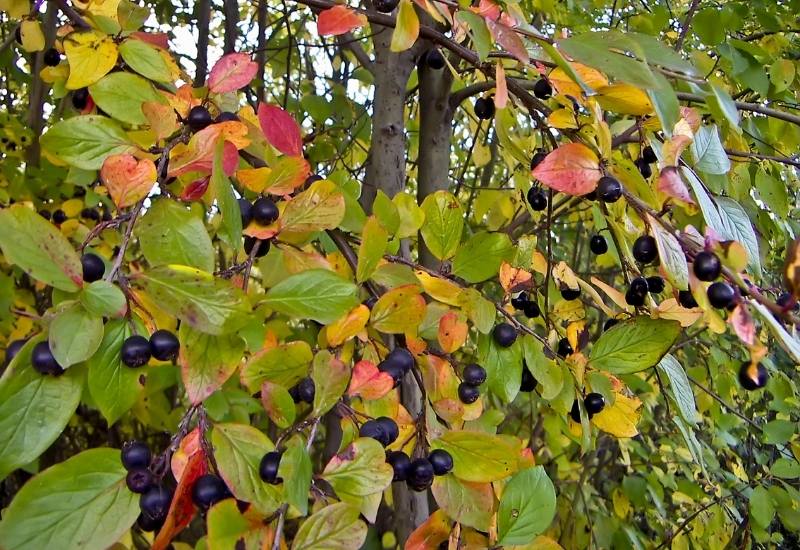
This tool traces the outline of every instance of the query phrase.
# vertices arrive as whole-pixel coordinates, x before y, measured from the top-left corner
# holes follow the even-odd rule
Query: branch
[[[686,17],[682,26],[681,32],[675,46],[675,51],[680,51],[683,45],[683,43],[688,33],[692,20],[699,5],[699,0],[693,0],[686,14]]]
[[[371,73],[374,73],[374,63],[358,41],[352,35],[352,33],[346,33],[337,37],[337,42],[340,47],[348,49],[351,52],[362,67]]]
[[[760,104],[736,101],[734,103],[738,110],[753,112],[786,121],[796,125],[800,126],[800,116],[793,115],[788,113],[767,107]],[[675,92],[679,100],[706,103],[706,98],[704,95],[682,92]]]
[[[71,20],[74,25],[80,29],[89,29],[90,25],[72,6],[67,3],[67,0],[53,0],[64,14],[66,16]]]

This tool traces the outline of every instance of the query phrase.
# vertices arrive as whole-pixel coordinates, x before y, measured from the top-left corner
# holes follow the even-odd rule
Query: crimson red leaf
[[[248,54],[240,53],[232,53],[222,57],[215,65],[211,71],[208,82],[209,90],[214,93],[223,93],[235,91],[247,85],[255,76],[259,66],[252,60]]]
[[[261,103],[258,108],[258,116],[262,131],[270,144],[282,153],[293,156],[302,156],[302,140],[300,127],[291,115],[278,106],[274,105]]]
[[[205,453],[201,450],[190,455],[174,494],[169,510],[166,521],[153,542],[152,550],[164,550],[169,544],[172,539],[190,523],[195,513],[195,508],[193,504],[191,495],[193,486],[196,480],[207,472],[207,462]]]
[[[366,18],[349,7],[342,5],[337,5],[319,13],[317,21],[317,25],[318,33],[322,36],[334,36],[344,34],[362,26],[366,25]]]
[[[210,180],[210,176],[205,176],[192,182],[185,187],[180,198],[185,201],[189,201],[200,200],[207,190]]]

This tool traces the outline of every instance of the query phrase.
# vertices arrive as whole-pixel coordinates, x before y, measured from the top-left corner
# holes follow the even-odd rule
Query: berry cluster
[[[535,318],[540,316],[541,312],[540,308],[536,301],[532,299],[530,295],[526,292],[522,292],[511,299],[511,303],[514,308],[523,312],[527,318]]]
[[[279,210],[275,202],[270,197],[260,197],[255,202],[251,203],[245,198],[238,199],[241,217],[241,221],[242,227],[246,227],[253,221],[260,225],[269,225],[277,221],[279,214]],[[244,250],[249,255],[257,243],[260,243],[255,257],[262,257],[268,253],[271,243],[267,240],[260,240],[250,236],[244,236]]]
[[[415,361],[413,356],[406,348],[396,347],[389,353],[385,359],[378,364],[379,371],[389,374],[392,378],[394,382],[394,387],[397,387],[405,374],[413,368]]]
[[[485,369],[477,364],[470,364],[464,367],[462,374],[462,381],[458,387],[458,394],[459,398],[463,403],[468,404],[474,403],[479,398],[480,394],[479,386],[483,384],[486,380],[487,376]]]
[[[401,451],[392,451],[387,454],[387,462],[392,466],[394,474],[393,481],[398,482],[406,482],[409,488],[419,492],[427,490],[432,485],[434,476],[442,476],[452,471],[454,464],[452,456],[446,451],[439,448],[430,452],[427,457],[421,457],[413,460],[405,453]]]
[[[139,335],[133,335],[127,338],[123,343],[121,349],[121,360],[123,364],[130,368],[138,368],[148,363],[152,356],[161,361],[169,361],[173,360],[177,357],[180,347],[179,339],[171,332],[167,330],[157,330],[150,336],[149,340],[143,336]]]
[[[652,176],[652,169],[651,165],[658,161],[654,151],[651,146],[647,146],[642,149],[640,157],[633,162],[644,178],[647,179]]]
[[[126,477],[126,484],[129,490],[140,495],[140,513],[137,523],[140,529],[144,531],[156,531],[161,527],[166,519],[173,496],[173,490],[165,485],[158,483],[155,477],[150,470],[152,455],[150,449],[144,442],[133,441],[124,444],[121,453],[121,461],[128,473]]]
[[[584,406],[590,420],[596,414],[600,413],[605,408],[605,399],[600,393],[590,393],[583,399]],[[574,402],[569,414],[572,420],[578,423],[581,421],[580,414],[580,408],[577,400]]]

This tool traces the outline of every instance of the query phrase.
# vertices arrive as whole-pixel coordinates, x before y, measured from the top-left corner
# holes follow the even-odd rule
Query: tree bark
[[[236,48],[236,41],[238,37],[239,9],[238,0],[223,0],[224,26],[224,54],[235,52]]]
[[[210,14],[210,0],[197,0],[195,17],[197,22],[198,41],[196,63],[196,72],[194,82],[194,87],[200,87],[204,86],[206,77],[208,70],[208,50],[209,36]]]
[[[40,72],[44,65],[43,57],[45,51],[41,51],[32,55],[31,62],[32,79],[27,118],[27,124],[33,135],[32,141],[25,151],[26,166],[39,166],[41,151],[39,139],[44,129],[44,105],[49,86],[40,78]],[[57,21],[57,7],[52,4],[48,4],[44,18],[44,32],[46,44],[51,45],[55,36]]]
[[[266,38],[267,16],[267,0],[259,0],[257,10],[257,50],[255,56],[255,60],[258,66],[258,70],[256,77],[259,81],[256,92],[258,101],[265,102],[266,98],[264,79],[266,60]]]

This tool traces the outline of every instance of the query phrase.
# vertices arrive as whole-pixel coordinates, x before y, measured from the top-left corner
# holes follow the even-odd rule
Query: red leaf
[[[210,176],[206,176],[192,182],[184,188],[180,198],[185,201],[191,201],[200,200],[207,190],[210,180]]]
[[[491,0],[480,0],[478,6],[471,6],[469,9],[475,13],[490,20],[496,21],[501,16],[501,10],[497,3]]]
[[[359,395],[368,400],[373,400],[384,396],[393,388],[394,382],[392,378],[389,374],[380,371],[371,361],[361,360],[354,367],[348,391],[348,395],[352,396]]]
[[[252,60],[248,54],[242,53],[232,53],[222,57],[215,65],[211,71],[208,82],[209,90],[214,93],[223,93],[235,91],[247,85],[255,76],[259,66]]]
[[[526,64],[530,61],[530,57],[520,36],[511,28],[504,24],[492,21],[490,18],[485,18],[487,25],[496,43],[501,46],[521,62]]]
[[[692,199],[684,182],[677,168],[673,166],[668,166],[661,170],[658,181],[658,190],[675,199],[690,204],[694,204],[694,200]]]
[[[258,108],[258,116],[262,131],[270,144],[282,153],[293,156],[302,156],[302,140],[300,127],[291,115],[278,106],[261,103]]]
[[[166,521],[153,542],[152,550],[164,550],[173,538],[189,524],[194,516],[195,510],[191,496],[192,488],[196,480],[207,472],[207,462],[205,453],[201,450],[190,455],[186,464],[172,500]]]
[[[137,31],[131,34],[131,37],[161,48],[165,50],[169,50],[169,36],[165,33],[149,33],[141,31]]]
[[[318,33],[322,36],[334,36],[344,34],[362,26],[366,25],[366,17],[358,13],[354,10],[344,5],[337,5],[319,13],[317,21],[317,25]]]
[[[744,303],[741,303],[736,306],[729,319],[729,321],[737,335],[745,344],[752,346],[755,341],[755,327],[753,319]]]
[[[583,144],[577,143],[568,143],[552,151],[535,169],[531,175],[550,188],[572,195],[579,196],[589,193],[595,189],[598,181],[602,175],[599,164],[599,160],[593,151]]]

